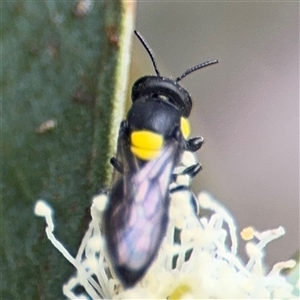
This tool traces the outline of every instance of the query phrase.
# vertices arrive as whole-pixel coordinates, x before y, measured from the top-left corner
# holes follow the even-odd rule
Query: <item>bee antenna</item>
[[[135,35],[136,35],[145,48],[148,53],[150,57],[155,71],[157,75],[158,76],[160,77],[161,76],[157,66],[157,64],[155,60],[154,54],[152,50],[144,38],[138,31],[134,30]]]
[[[195,71],[205,67],[213,64],[218,63],[218,60],[209,60],[211,61],[207,61],[192,67],[185,71],[181,76],[177,77],[175,81],[178,82],[188,75],[189,74]]]

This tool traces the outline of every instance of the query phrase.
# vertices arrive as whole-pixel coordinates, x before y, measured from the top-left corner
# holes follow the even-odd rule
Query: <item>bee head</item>
[[[146,76],[139,79],[135,82],[132,88],[132,101],[134,102],[146,96],[148,98],[159,98],[168,102],[174,105],[180,111],[182,116],[186,118],[189,116],[192,108],[192,100],[190,94],[181,86],[177,83],[189,74],[197,70],[207,66],[219,62],[216,60],[211,60],[194,66],[185,71],[182,75],[178,77],[174,80],[166,77],[162,77],[158,69],[154,54],[152,50],[144,39],[139,32],[135,31],[134,32],[147,51],[152,61],[156,76]]]
[[[146,76],[138,79],[134,84],[132,88],[132,101],[134,102],[139,99],[146,97],[159,98],[168,102],[174,105],[180,112],[183,117],[187,118],[190,114],[192,107],[192,100],[190,94],[181,86],[175,81],[169,78],[157,76]]]

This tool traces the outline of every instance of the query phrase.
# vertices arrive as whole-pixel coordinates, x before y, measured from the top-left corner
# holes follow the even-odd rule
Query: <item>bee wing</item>
[[[155,257],[165,233],[168,220],[168,211],[170,198],[169,193],[169,185],[172,173],[180,152],[179,142],[173,141],[162,149],[160,155],[155,159],[148,162],[140,169],[136,172],[131,174],[124,174],[123,178],[112,188],[110,203],[105,215],[105,224],[104,224],[108,249],[116,271],[123,282],[125,286],[131,286],[143,276]]]

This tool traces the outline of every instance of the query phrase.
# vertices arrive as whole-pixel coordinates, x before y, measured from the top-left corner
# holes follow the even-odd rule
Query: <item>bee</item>
[[[190,95],[178,82],[192,72],[218,62],[217,60],[212,60],[202,63],[190,68],[174,80],[160,75],[153,52],[141,34],[135,31],[136,35],[150,56],[156,75],[140,77],[133,85],[131,94],[132,105],[127,114],[126,118],[120,125],[118,140],[117,157],[110,159],[118,177],[109,193],[109,200],[103,216],[103,226],[107,250],[114,270],[125,288],[134,286],[144,275],[156,256],[166,232],[170,201],[170,193],[186,188],[176,180],[182,175],[188,175],[191,179],[200,171],[201,167],[199,163],[188,165],[181,163],[182,154],[187,151],[192,152],[199,150],[203,143],[203,137],[189,138],[190,128],[188,120],[192,107],[192,100]],[[181,169],[177,166],[181,164]]]

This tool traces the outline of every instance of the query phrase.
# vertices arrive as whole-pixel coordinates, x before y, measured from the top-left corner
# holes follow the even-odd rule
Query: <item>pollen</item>
[[[254,235],[254,228],[252,227],[246,227],[248,228],[244,228],[241,232],[240,234],[243,240],[248,241],[253,239]]]
[[[186,284],[182,284],[180,285],[174,289],[174,291],[169,295],[168,299],[173,300],[177,300],[182,299],[185,295],[190,293],[191,292],[191,288],[187,285]]]

